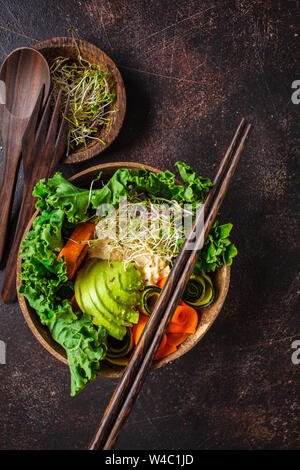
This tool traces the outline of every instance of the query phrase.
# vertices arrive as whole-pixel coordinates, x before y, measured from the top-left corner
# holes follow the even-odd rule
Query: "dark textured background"
[[[240,252],[233,265],[230,291],[221,314],[205,338],[188,354],[176,362],[150,374],[127,424],[117,444],[117,449],[299,449],[299,365],[293,365],[291,343],[300,337],[297,298],[300,291],[299,260],[299,206],[296,179],[299,174],[300,141],[299,136],[299,107],[291,102],[291,81],[300,79],[299,60],[299,1],[210,0],[98,1],[0,0],[0,61],[14,48],[65,34],[68,27],[73,27],[80,37],[100,47],[115,61],[123,76],[127,92],[128,106],[124,125],[116,142],[101,155],[85,163],[61,168],[66,177],[100,162],[132,160],[171,170],[177,159],[184,159],[203,175],[213,177],[218,161],[224,152],[241,117],[246,115],[254,124],[252,135],[222,208],[219,220],[234,223],[232,237]],[[75,398],[69,398],[69,373],[67,368],[47,353],[32,335],[16,305],[0,305],[0,339],[7,343],[7,365],[0,365],[0,448],[5,449],[66,449],[86,447],[116,385],[116,380],[97,379]]]

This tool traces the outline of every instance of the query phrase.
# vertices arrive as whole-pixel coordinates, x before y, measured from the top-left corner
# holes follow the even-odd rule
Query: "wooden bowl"
[[[89,159],[97,155],[106,149],[114,140],[117,136],[121,128],[124,119],[126,108],[126,95],[123,80],[118,69],[112,60],[101,50],[95,46],[83,40],[77,40],[81,53],[83,58],[96,65],[100,65],[103,70],[111,73],[114,79],[115,84],[116,101],[109,106],[106,110],[111,110],[117,106],[118,111],[112,114],[111,122],[108,128],[101,128],[94,136],[99,138],[107,143],[104,146],[100,141],[91,140],[87,142],[87,149],[83,144],[66,157],[62,163],[75,163]],[[76,61],[78,53],[72,38],[64,37],[57,37],[35,44],[33,47],[42,53],[50,66],[53,60],[59,56],[69,57]]]
[[[153,369],[159,368],[168,363],[178,358],[194,347],[207,332],[220,312],[228,292],[230,280],[230,267],[224,266],[214,274],[213,280],[215,291],[215,301],[209,306],[200,310],[200,320],[196,331],[194,335],[190,335],[185,342],[178,347],[177,351],[162,359],[153,363]],[[23,295],[18,294],[19,304],[25,319],[29,327],[38,340],[51,354],[64,363],[68,364],[64,350],[60,345],[53,340],[47,327],[41,324],[39,318],[34,309],[32,309]],[[117,162],[98,165],[77,174],[68,179],[80,187],[89,188],[92,180],[102,171],[104,180],[108,180],[118,168],[127,168],[135,170],[143,168],[156,172],[161,171],[149,166],[130,162]],[[104,361],[100,370],[96,375],[113,378],[121,376],[123,368],[112,365]],[[21,284],[20,276],[21,270],[21,261],[18,257],[17,274],[17,291]],[[23,239],[31,228],[34,219],[39,213],[35,212],[26,229],[24,234]]]

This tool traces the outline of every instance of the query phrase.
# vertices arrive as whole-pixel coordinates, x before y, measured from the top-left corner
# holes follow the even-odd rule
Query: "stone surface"
[[[115,61],[123,76],[127,92],[128,106],[123,128],[115,143],[100,156],[82,164],[60,167],[66,177],[99,162],[132,160],[171,170],[177,159],[185,160],[203,175],[212,177],[241,117],[246,116],[254,125],[250,140],[218,217],[223,222],[234,222],[232,238],[240,251],[233,265],[230,291],[223,309],[212,329],[194,349],[176,362],[150,374],[117,444],[117,449],[299,449],[299,365],[292,365],[292,341],[300,338],[298,297],[300,289],[299,264],[299,203],[296,179],[299,174],[300,143],[299,138],[299,106],[291,102],[292,82],[300,79],[299,60],[299,1],[232,0],[142,1],[60,1],[30,0],[2,2],[0,13],[0,61],[15,48],[52,37],[66,35],[70,26],[79,36],[103,49]],[[35,339],[24,322],[19,307],[15,305],[0,305],[0,339],[7,343],[7,365],[0,364],[0,449],[77,449],[86,447],[116,385],[116,381],[97,379],[75,398],[69,398],[69,373],[67,368],[49,355]],[[19,200],[22,180],[20,175],[16,207]]]

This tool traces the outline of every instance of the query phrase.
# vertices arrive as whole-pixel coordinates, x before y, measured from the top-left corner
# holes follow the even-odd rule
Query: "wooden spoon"
[[[50,71],[47,62],[41,53],[32,48],[24,47],[15,50],[7,57],[1,68],[0,75],[1,94],[0,105],[0,121],[2,129],[3,159],[3,166],[0,189],[0,262],[2,261],[4,252],[7,228],[14,194],[17,175],[20,161],[22,138],[42,87],[44,86],[44,96],[46,100],[50,87]]]

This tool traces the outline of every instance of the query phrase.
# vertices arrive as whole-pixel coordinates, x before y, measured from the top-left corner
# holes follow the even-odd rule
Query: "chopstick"
[[[115,443],[120,431],[130,412],[147,374],[179,301],[184,291],[198,257],[200,251],[214,221],[244,148],[251,127],[243,118],[226,153],[220,163],[212,188],[194,222],[193,227],[173,267],[166,283],[136,347],[112,397],[96,433],[90,443],[89,450],[95,450],[100,449],[107,450],[112,448]],[[194,245],[192,250],[188,248],[193,241]],[[204,226],[202,221],[205,216]]]

